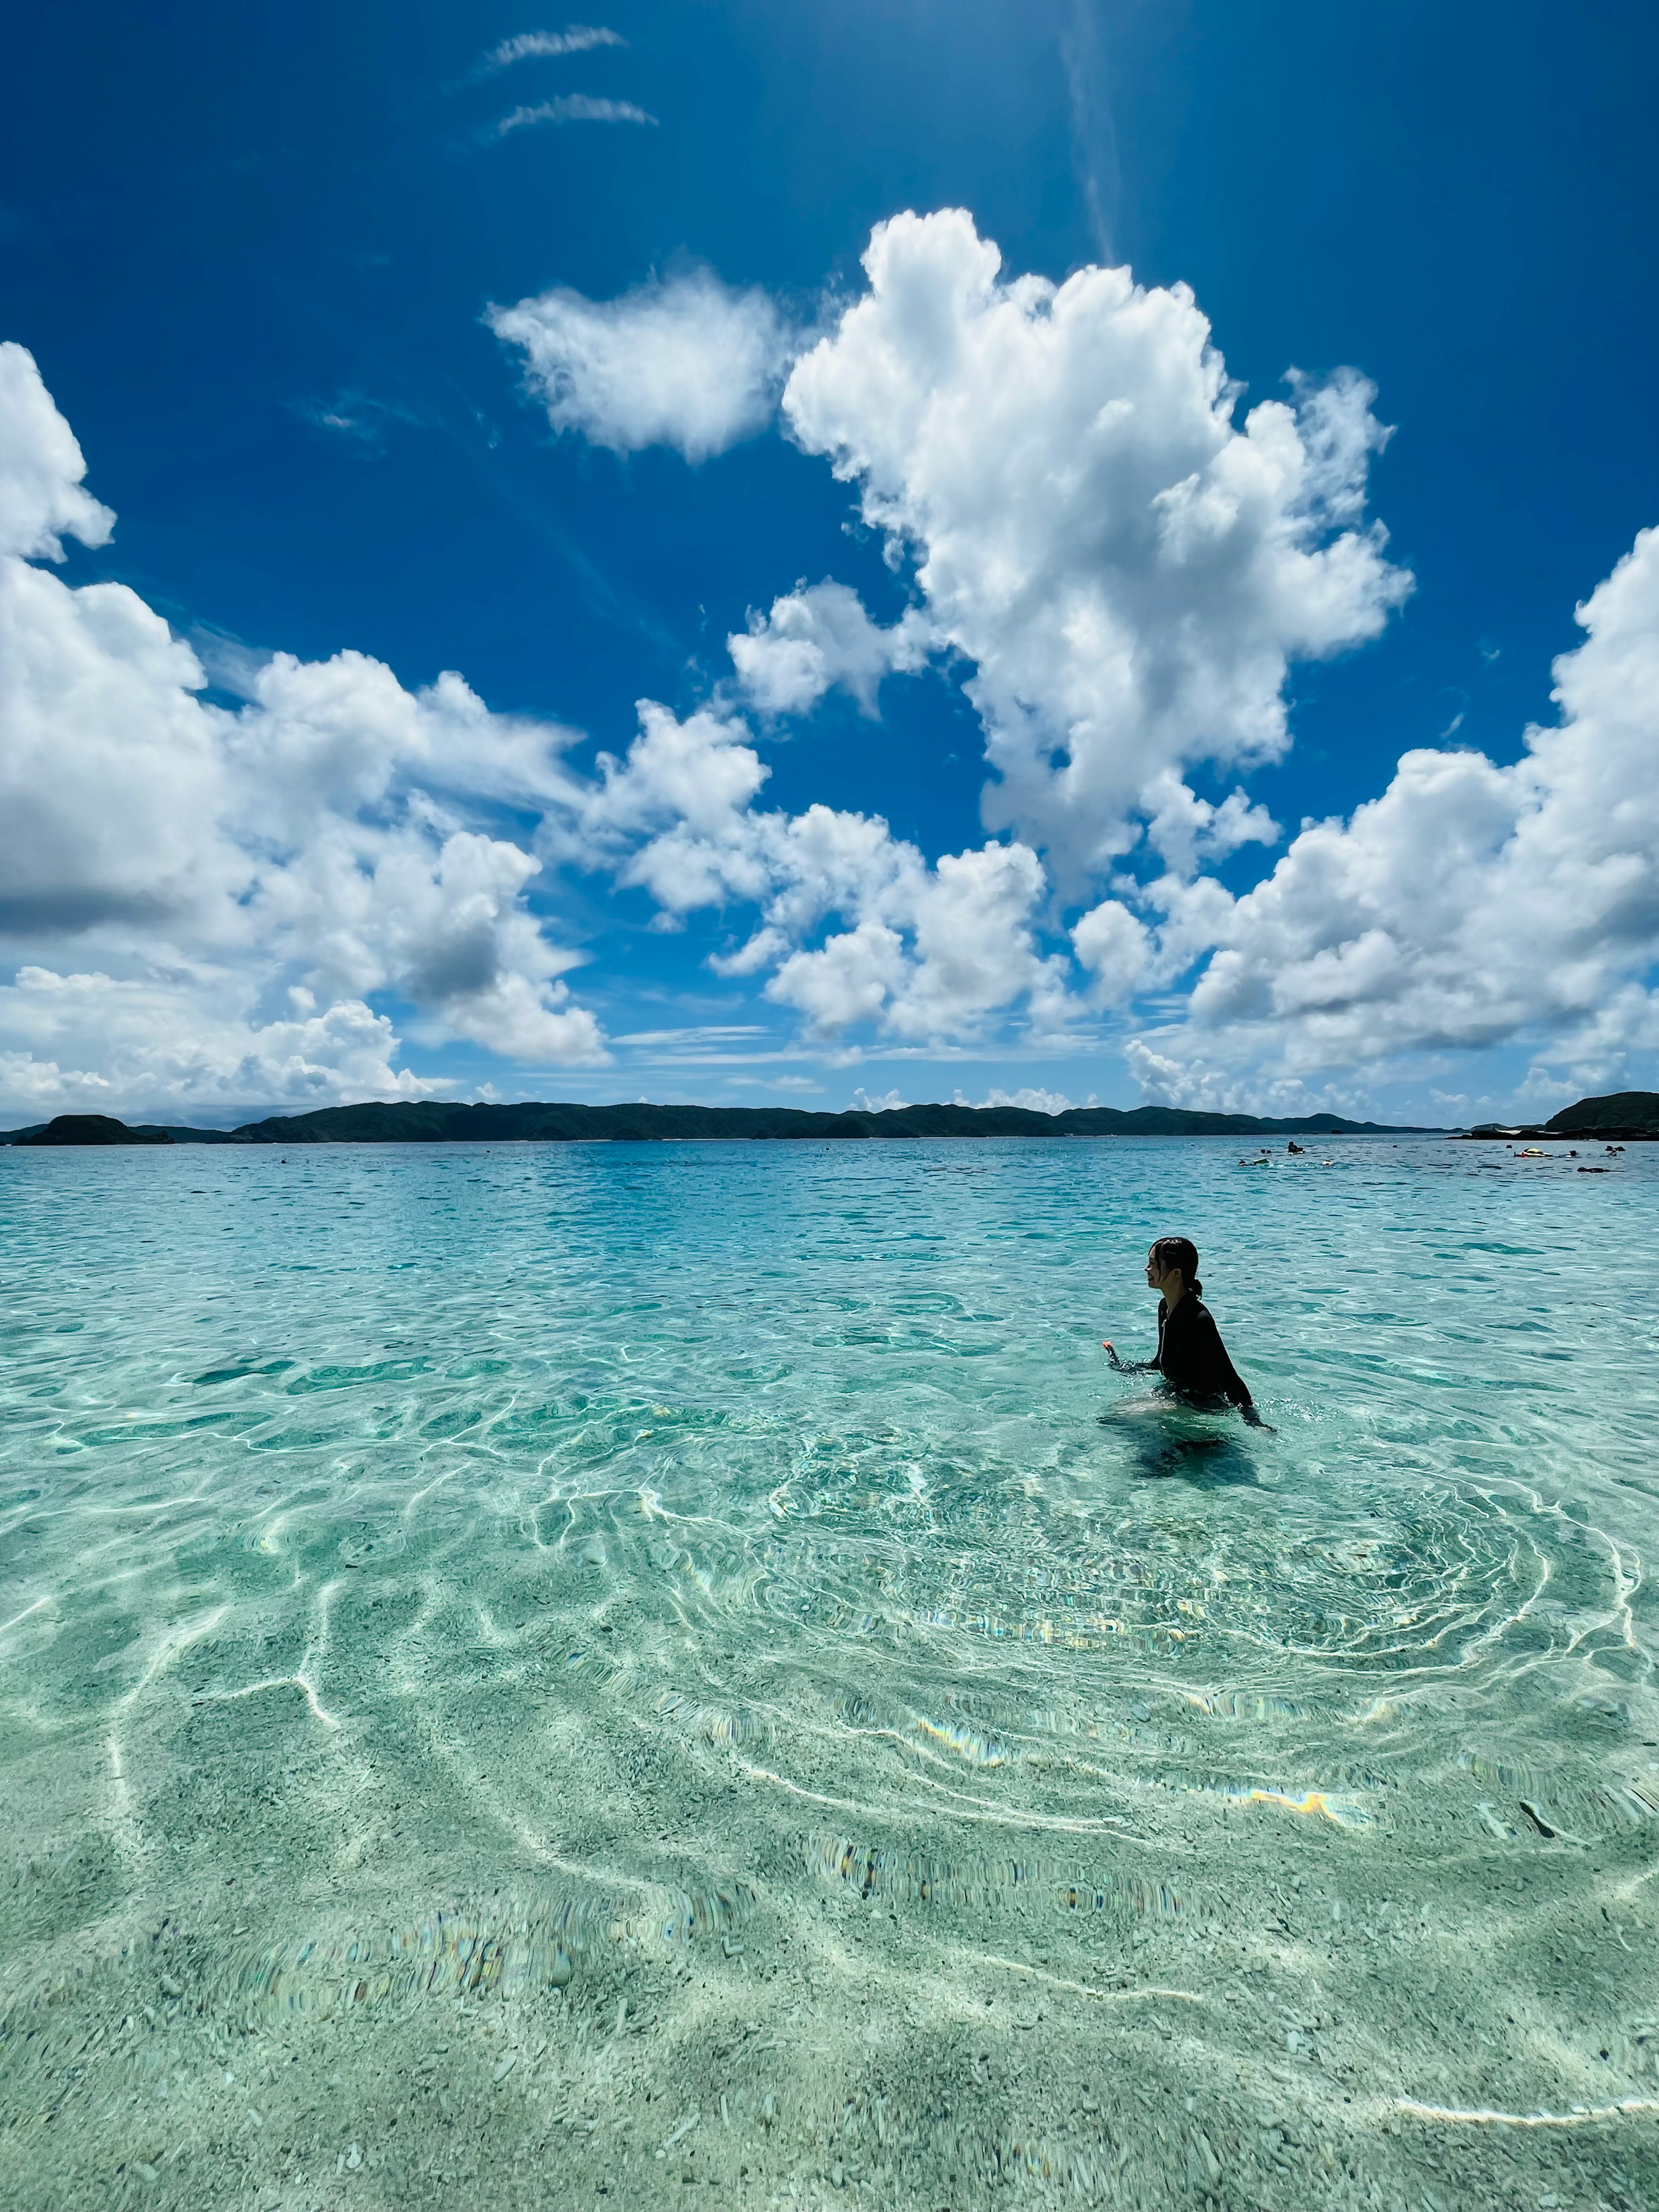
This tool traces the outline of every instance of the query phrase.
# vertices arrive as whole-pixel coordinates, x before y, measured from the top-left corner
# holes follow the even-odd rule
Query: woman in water
[[[1246,1422],[1262,1426],[1249,1389],[1230,1359],[1213,1318],[1202,1302],[1196,1248],[1185,1237],[1164,1237],[1152,1244],[1146,1262],[1147,1285],[1161,1293],[1158,1351],[1152,1362],[1123,1363],[1109,1340],[1103,1344],[1115,1370],[1123,1373],[1159,1372],[1172,1389],[1191,1401],[1213,1402],[1223,1396],[1238,1408]]]

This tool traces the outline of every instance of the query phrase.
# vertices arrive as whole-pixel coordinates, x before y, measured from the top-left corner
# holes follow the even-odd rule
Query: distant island
[[[1126,1135],[1215,1135],[1231,1138],[1445,1133],[1351,1120],[1328,1114],[1279,1120],[1149,1106],[1132,1109],[1073,1109],[1055,1115],[1019,1108],[923,1104],[880,1111],[832,1113],[795,1109],[635,1104],[595,1106],[573,1103],[463,1105],[422,1102],[351,1105],[260,1120],[228,1132],[165,1125],[128,1126],[102,1115],[70,1115],[0,1135],[0,1142],[32,1146],[173,1143],[299,1146],[330,1142],[384,1143],[901,1139],[1018,1136],[1052,1139]]]
[[[1577,1136],[1589,1136],[1623,1142],[1659,1140],[1659,1092],[1626,1091],[1585,1098],[1558,1112],[1545,1123],[1516,1125],[1481,1124],[1455,1133],[1471,1139],[1558,1139]]]
[[[1066,1138],[1211,1135],[1231,1139],[1428,1134],[1468,1138],[1551,1138],[1592,1135],[1622,1140],[1659,1139],[1659,1093],[1628,1092],[1578,1102],[1541,1126],[1458,1130],[1349,1120],[1329,1113],[1285,1119],[1203,1112],[1164,1107],[1071,1109],[1056,1115],[1015,1107],[921,1104],[877,1111],[817,1112],[797,1109],[648,1104],[370,1103],[267,1118],[226,1132],[169,1125],[128,1125],[104,1115],[68,1115],[0,1135],[0,1144],[30,1146],[194,1144],[304,1146],[322,1143],[388,1143],[905,1139],[994,1137]]]
[[[176,1135],[194,1137],[198,1132],[171,1132],[152,1127],[131,1127],[113,1117],[99,1115],[65,1115],[45,1124],[0,1135],[0,1141],[21,1146],[40,1145],[83,1146],[162,1145],[173,1142]]]

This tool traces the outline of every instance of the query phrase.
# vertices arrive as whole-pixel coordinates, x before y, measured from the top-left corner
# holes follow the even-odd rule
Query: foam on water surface
[[[1006,2193],[1128,2205],[1659,2202],[1659,1721],[1650,1560],[1659,1528],[1655,1276],[1659,1163],[1634,1152],[1605,1178],[1463,1144],[1347,1142],[1248,1175],[1222,1143],[1110,1142],[0,1152],[0,2165],[8,2205],[437,2203],[475,2179],[499,2203],[981,2204]],[[1105,1368],[1099,1339],[1150,1347],[1144,1247],[1171,1230],[1195,1237],[1211,1303],[1272,1430],[1176,1407]]]

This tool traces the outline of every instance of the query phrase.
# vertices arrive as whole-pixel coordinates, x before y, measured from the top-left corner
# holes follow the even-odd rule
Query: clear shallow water
[[[1013,2194],[1133,2205],[1659,2202],[1659,1724],[1650,1559],[1659,1534],[1659,1159],[1636,1148],[1604,1177],[1462,1144],[1353,1142],[1258,1170],[1217,1142],[1102,1142],[0,1153],[0,2184],[9,2204],[423,2205],[481,2186],[498,2203],[975,2205]],[[1174,1228],[1199,1242],[1208,1299],[1274,1433],[1175,1410],[1106,1370],[1098,1340],[1150,1346],[1144,1246]]]

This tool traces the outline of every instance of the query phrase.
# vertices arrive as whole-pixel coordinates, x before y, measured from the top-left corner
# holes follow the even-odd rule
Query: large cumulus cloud
[[[1347,370],[1237,415],[1237,397],[1189,293],[1137,288],[1127,271],[1086,268],[1062,286],[1006,276],[966,214],[950,212],[878,226],[865,260],[870,288],[794,366],[781,405],[793,434],[852,484],[915,595],[901,623],[881,629],[841,586],[797,586],[730,642],[740,683],[763,708],[799,712],[838,684],[869,704],[884,674],[942,650],[965,656],[988,743],[987,820],[1041,856],[1072,915],[1066,934],[1088,1005],[1125,1008],[1157,992],[1182,1011],[1128,1043],[1129,1064],[1148,1095],[1188,1104],[1356,1103],[1368,1081],[1504,1046],[1531,1051],[1536,1093],[1622,1080],[1659,1040],[1651,975],[1659,936],[1659,550],[1649,533],[1578,612],[1588,640],[1555,665],[1559,726],[1531,729],[1512,768],[1467,750],[1409,750],[1384,791],[1348,820],[1308,827],[1257,890],[1235,899],[1214,871],[1241,844],[1278,842],[1278,827],[1238,789],[1217,804],[1193,790],[1191,769],[1245,770],[1285,751],[1290,666],[1374,638],[1411,587],[1364,514],[1369,459],[1385,441],[1365,380]],[[891,949],[867,928],[841,941],[823,994],[850,1006],[882,975]]]
[[[1352,817],[1305,828],[1263,883],[1236,901],[1212,884],[1165,880],[1152,890],[1164,936],[1183,966],[1195,950],[1212,947],[1179,1024],[1137,1042],[1133,1064],[1153,1094],[1191,1103],[1340,1072],[1383,1068],[1408,1056],[1457,1054],[1516,1042],[1531,1048],[1540,1086],[1568,1091],[1621,1079],[1635,1056],[1659,1047],[1659,1004],[1650,978],[1659,951],[1659,532],[1647,531],[1577,612],[1586,641],[1554,662],[1556,725],[1528,728],[1522,759],[1503,767],[1477,750],[1407,750],[1385,790]]]
[[[570,789],[550,729],[490,714],[457,676],[410,693],[380,664],[350,652],[315,665],[278,653],[252,675],[238,710],[211,702],[199,658],[139,596],[120,584],[70,586],[38,562],[62,558],[64,535],[102,544],[114,519],[83,490],[83,456],[22,347],[0,345],[0,945],[18,975],[0,1008],[1,1088],[10,1101],[50,1105],[62,1070],[86,1058],[100,1005],[126,1098],[153,1106],[407,1088],[391,1062],[397,1039],[365,1001],[381,991],[413,1002],[428,1036],[466,1038],[507,1055],[570,1065],[603,1057],[600,1030],[561,978],[574,956],[549,940],[520,896],[539,860],[486,825],[492,805],[553,805]],[[146,1060],[124,1009],[148,1009],[158,1025],[158,1051]]]
[[[965,656],[995,778],[984,795],[987,826],[1013,830],[1074,884],[1127,848],[1168,783],[1199,763],[1237,769],[1278,757],[1288,744],[1285,679],[1292,661],[1330,655],[1375,637],[1411,588],[1409,576],[1386,561],[1382,526],[1363,521],[1368,460],[1389,434],[1371,415],[1372,386],[1348,370],[1318,386],[1292,376],[1289,400],[1262,400],[1236,426],[1238,396],[1189,290],[1139,287],[1127,269],[1085,268],[1059,287],[1033,275],[1005,279],[998,251],[959,210],[878,224],[864,259],[870,288],[791,371],[781,407],[795,439],[858,488],[864,517],[914,574],[932,643]],[[787,599],[738,649],[750,684],[799,639],[804,610]],[[915,622],[890,633],[894,659],[914,657]],[[873,665],[873,646],[842,620],[861,670]],[[832,641],[818,639],[827,681],[841,674]]]

